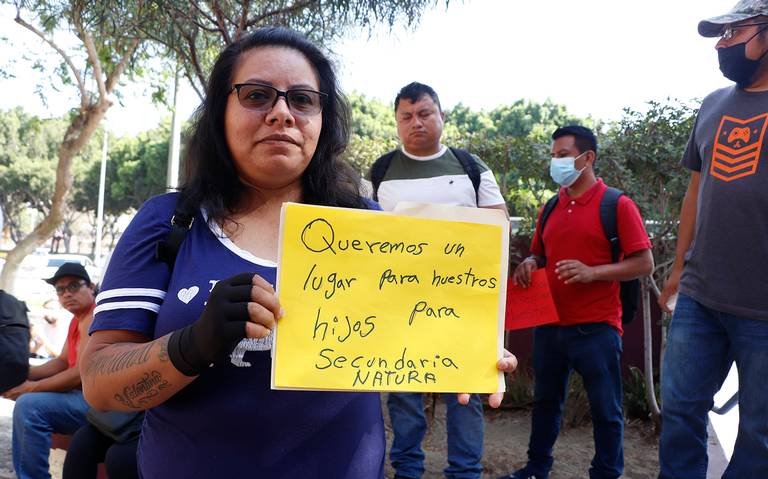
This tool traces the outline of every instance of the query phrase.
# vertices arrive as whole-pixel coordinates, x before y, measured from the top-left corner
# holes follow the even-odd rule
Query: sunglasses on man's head
[[[87,282],[83,281],[73,281],[68,284],[63,286],[55,286],[55,290],[57,295],[61,296],[66,292],[75,293]]]

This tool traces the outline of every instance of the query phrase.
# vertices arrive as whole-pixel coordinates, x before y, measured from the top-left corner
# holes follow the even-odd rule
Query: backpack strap
[[[370,177],[373,189],[373,200],[378,202],[378,189],[386,173],[397,150],[392,150],[376,160],[371,167],[370,172]]]
[[[173,270],[176,258],[179,250],[193,224],[196,209],[193,206],[183,191],[178,196],[173,215],[170,221],[171,225],[171,229],[164,239],[160,240],[156,243],[155,254],[155,258],[168,264],[169,268]]]
[[[612,262],[618,262],[621,252],[617,229],[617,210],[619,198],[625,194],[620,190],[612,187],[608,187],[601,200],[600,207],[600,219],[606,237],[610,243],[612,258]]]
[[[475,191],[476,199],[476,203],[479,207],[479,190],[481,179],[481,175],[478,163],[472,155],[466,150],[451,147],[450,150],[458,160],[471,182]]]
[[[541,248],[544,253],[545,251],[545,246],[543,240],[543,235],[544,227],[546,223],[552,212],[558,203],[559,197],[559,193],[555,193],[546,203],[542,211],[541,216],[539,223],[539,232],[538,236]]]

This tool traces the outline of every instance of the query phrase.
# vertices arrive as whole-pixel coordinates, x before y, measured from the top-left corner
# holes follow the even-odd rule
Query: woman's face
[[[264,111],[248,110],[239,103],[237,91],[233,91],[229,95],[225,113],[225,133],[228,146],[241,179],[260,190],[283,189],[299,182],[315,151],[322,126],[321,111],[314,114],[299,114],[289,108],[285,97],[278,97],[275,106]],[[319,80],[315,71],[303,54],[291,48],[266,46],[250,49],[242,54],[233,74],[232,85],[244,83],[257,83],[271,86],[280,91],[295,89],[319,90]]]

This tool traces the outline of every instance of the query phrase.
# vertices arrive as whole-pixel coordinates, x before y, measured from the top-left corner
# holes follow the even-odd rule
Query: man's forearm
[[[531,255],[527,257],[524,261],[534,261],[537,267],[538,268],[542,268],[547,265],[546,264],[546,258],[536,255],[532,253]]]
[[[653,258],[650,248],[634,254],[617,263],[613,263],[595,266],[595,280],[602,281],[626,281],[645,276],[651,273],[653,269]]]
[[[74,368],[67,369],[54,375],[35,381],[35,392],[63,392],[70,391],[81,387],[81,381],[79,371],[77,367],[72,367]]]
[[[67,362],[60,358],[56,357],[38,366],[34,366],[29,369],[28,379],[35,381],[51,377],[67,370]]]

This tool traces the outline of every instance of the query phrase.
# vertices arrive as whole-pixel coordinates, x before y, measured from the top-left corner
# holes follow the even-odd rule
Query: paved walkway
[[[2,398],[0,398],[0,479],[9,479],[14,478],[11,454],[12,418],[13,401]]]
[[[710,422],[709,467],[707,479],[713,479],[720,478],[733,451],[738,423],[738,405],[727,414],[720,416],[710,413]],[[13,402],[0,397],[0,479],[16,479],[13,471],[11,453],[12,419]],[[715,404],[720,405],[728,399],[738,388],[738,378],[734,367],[721,390],[715,398]]]
[[[709,465],[707,479],[720,478],[732,455],[737,434],[739,418],[739,408],[737,404],[727,414],[719,415],[712,412],[709,413],[710,425],[710,439],[715,437],[715,441],[710,440],[709,448]],[[732,395],[738,391],[738,374],[734,364],[731,369],[719,392],[715,396],[715,406],[721,406],[730,399]]]

